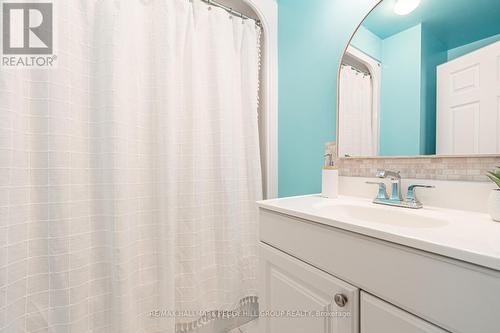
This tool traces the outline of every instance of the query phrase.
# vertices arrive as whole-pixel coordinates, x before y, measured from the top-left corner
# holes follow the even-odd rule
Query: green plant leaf
[[[494,177],[499,178],[497,175],[497,173],[492,171],[487,172],[488,174]]]
[[[488,175],[494,178],[499,179],[500,179],[500,177],[497,175],[498,174],[492,171],[488,171],[490,172],[487,172],[487,176]]]
[[[496,175],[498,174],[491,172],[489,172],[488,171],[487,176],[491,180],[500,188],[500,175]]]

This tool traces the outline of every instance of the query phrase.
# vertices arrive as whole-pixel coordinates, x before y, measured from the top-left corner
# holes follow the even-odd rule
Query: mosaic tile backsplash
[[[493,170],[496,166],[500,166],[500,156],[456,157],[423,157],[368,158],[351,158],[335,159],[341,176],[362,177],[373,177],[378,169],[399,170],[403,178],[414,179],[448,180],[463,181],[489,181],[485,175],[487,171]],[[325,144],[325,153],[328,154],[336,155],[336,142],[329,142]]]

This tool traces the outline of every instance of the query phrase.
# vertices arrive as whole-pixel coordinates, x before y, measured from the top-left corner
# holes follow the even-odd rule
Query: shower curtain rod
[[[355,71],[361,74],[368,75],[366,76],[371,76],[371,73],[366,71],[364,71],[352,65],[345,63],[343,63],[340,65],[350,67]]]
[[[246,15],[242,13],[215,1],[211,0],[200,0],[203,2],[209,5],[215,6],[220,8],[226,11],[232,15],[237,16],[243,19],[247,19],[255,21],[258,26],[262,25],[261,24],[260,20],[257,20]]]

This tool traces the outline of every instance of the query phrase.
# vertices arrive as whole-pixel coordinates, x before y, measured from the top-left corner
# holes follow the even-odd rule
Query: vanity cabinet
[[[500,309],[500,271],[491,269],[338,228],[309,219],[306,215],[294,216],[260,207],[261,273],[260,302],[262,311],[311,310],[332,311],[350,311],[349,321],[342,317],[318,319],[309,317],[294,319],[283,317],[274,318],[265,314],[260,319],[260,333],[327,332],[331,333],[350,332],[373,333],[487,333],[500,332],[500,323],[498,316]],[[338,293],[347,297],[345,308],[337,307],[334,298]]]
[[[260,301],[262,333],[355,333],[359,332],[359,289],[340,280],[318,269],[304,263],[265,244],[260,245],[262,283]]]
[[[391,333],[445,333],[447,332],[433,325],[359,289],[295,258],[265,244],[261,243],[260,247],[261,265],[261,296],[262,328],[261,333],[285,332],[290,333]]]
[[[445,333],[447,332],[423,320],[404,311],[365,292],[361,292],[360,320],[362,333],[435,333]]]

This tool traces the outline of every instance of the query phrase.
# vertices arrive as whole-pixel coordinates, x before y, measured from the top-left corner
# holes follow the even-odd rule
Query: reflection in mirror
[[[353,37],[342,60],[339,85],[338,144],[339,156],[390,156],[500,154],[500,1],[482,0],[383,0],[365,19]]]

